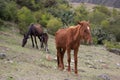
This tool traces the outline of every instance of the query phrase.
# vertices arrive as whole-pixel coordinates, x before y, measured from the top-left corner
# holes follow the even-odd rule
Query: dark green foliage
[[[120,43],[118,42],[114,42],[105,40],[104,42],[104,46],[105,44],[106,48],[111,49],[113,48],[120,49]]]
[[[92,9],[97,10],[103,13],[107,16],[110,16],[111,14],[110,10],[106,7],[104,6],[96,6]]]
[[[21,7],[25,6],[30,9],[34,11],[40,9],[42,7],[41,4],[41,0],[15,0],[17,4]]]
[[[63,26],[61,20],[57,18],[52,18],[48,21],[47,26],[48,32],[53,35],[55,35],[55,32],[60,28]]]
[[[34,15],[37,21],[37,23],[39,23],[44,27],[46,27],[49,20],[53,17],[50,13],[39,11],[38,11],[34,13]]]
[[[17,8],[17,4],[16,6],[15,2],[8,0],[0,0],[0,18],[4,20],[11,21],[15,21],[16,20]]]
[[[110,41],[115,41],[115,39],[114,35],[111,34],[107,32],[104,32],[106,31],[101,28],[93,28],[92,31],[92,36],[94,37],[93,40],[95,44],[103,44],[104,39],[105,40]]]
[[[69,24],[73,23],[74,19],[74,12],[72,11],[67,11],[65,12],[61,12],[61,13],[60,17],[64,25],[69,26]]]
[[[120,11],[116,10],[118,9],[113,9],[111,10],[104,6],[95,6],[91,11],[87,10],[87,8],[84,3],[79,6],[75,8],[72,8],[67,1],[68,0],[0,0],[0,27],[5,25],[4,22],[7,21],[13,22],[16,24],[18,24],[20,31],[20,33],[24,34],[27,30],[29,25],[32,23],[38,23],[42,25],[43,27],[48,28],[48,32],[52,34],[54,34],[56,30],[57,30],[62,27],[66,26],[75,25],[78,21],[85,20],[90,21],[93,37],[94,43],[96,43],[97,44],[100,40],[102,44],[104,40],[115,40],[120,41],[120,27],[119,29],[120,21]],[[100,0],[96,2],[104,2]],[[107,1],[103,1],[105,2]],[[101,33],[100,31],[101,29]],[[108,37],[109,36],[111,37]]]
[[[117,41],[120,41],[120,15],[118,15],[116,16],[108,19],[108,20],[110,23],[109,27],[103,28],[108,32],[109,32],[115,35]]]
[[[90,22],[94,23],[92,24],[100,25],[102,21],[106,19],[107,17],[105,14],[97,10],[93,11],[90,15],[89,13],[89,18]]]
[[[55,6],[57,4],[56,0],[43,0],[44,7],[48,8],[49,7]]]

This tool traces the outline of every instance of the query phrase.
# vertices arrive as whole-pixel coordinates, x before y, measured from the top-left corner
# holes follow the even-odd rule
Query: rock
[[[107,63],[101,59],[98,61],[101,63]]]
[[[117,66],[120,67],[120,63],[116,63]]]
[[[56,57],[52,59],[55,61],[57,61],[57,57]]]
[[[6,58],[6,54],[4,53],[0,53],[0,59],[5,59]]]
[[[104,74],[102,74],[97,77],[103,80],[111,80],[109,76],[110,75]]]
[[[71,59],[71,62],[74,63],[74,61],[75,60]]]
[[[46,54],[46,58],[49,62],[50,61],[52,60],[52,56],[50,54]]]
[[[9,59],[8,58],[6,62],[5,60],[5,63],[13,63],[13,61]]]
[[[109,69],[108,65],[106,64],[102,64],[101,66],[102,68]]]
[[[87,66],[90,68],[97,69],[97,67],[92,65]]]

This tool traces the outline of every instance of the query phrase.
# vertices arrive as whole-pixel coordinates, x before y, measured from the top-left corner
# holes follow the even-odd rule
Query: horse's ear
[[[82,26],[83,24],[83,22],[79,21],[78,24]]]
[[[78,24],[81,25],[81,21],[78,21]]]

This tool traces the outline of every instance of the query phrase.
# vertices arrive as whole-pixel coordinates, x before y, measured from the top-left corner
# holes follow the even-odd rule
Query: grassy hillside
[[[90,12],[94,10],[92,9],[96,6],[99,6],[96,4],[88,3],[84,3],[84,4],[88,11],[90,11]],[[74,7],[72,8],[76,8],[81,5],[82,5],[82,3],[72,2],[74,3],[71,2],[70,4]],[[115,7],[110,7],[109,5],[109,7],[108,6],[106,7],[111,10]],[[120,11],[120,9],[118,8],[114,8],[119,11]]]
[[[46,60],[46,57],[47,53],[43,50],[37,50],[36,48],[32,48],[31,43],[31,42],[29,39],[27,44],[24,48],[22,47],[21,46],[22,36],[18,34],[18,32],[16,28],[11,27],[7,29],[4,29],[4,31],[0,31],[0,53],[6,53],[6,58],[4,59],[0,59],[0,80],[103,80],[98,77],[98,76],[104,74],[108,75],[111,80],[119,80],[120,78],[120,74],[119,76],[120,70],[120,66],[116,64],[120,64],[120,56],[114,54],[107,51],[106,50],[103,46],[89,46],[81,45],[80,48],[78,56],[78,69],[79,75],[77,76],[76,77],[73,71],[74,67],[73,60],[73,54],[71,54],[72,56],[72,60],[71,67],[72,65],[72,70],[71,74],[68,74],[66,70],[62,71],[57,70],[57,63],[54,59],[50,61]],[[54,58],[56,57],[56,52],[54,38],[53,36],[49,35],[49,41],[48,43],[51,57]],[[66,54],[65,57],[65,68],[67,68]]]
[[[76,3],[80,2],[84,3],[82,2],[89,3],[96,4],[108,6],[119,8],[120,8],[120,4],[119,6],[120,1],[118,0],[69,0],[72,2],[78,2]]]

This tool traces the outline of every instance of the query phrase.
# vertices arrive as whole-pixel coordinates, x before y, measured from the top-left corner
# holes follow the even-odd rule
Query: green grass
[[[107,48],[110,49],[114,48],[119,49],[120,49],[120,43],[118,42],[114,42],[114,43],[109,41],[105,41],[104,43]]]
[[[73,70],[74,68],[74,64],[72,61],[71,65],[72,71],[69,75],[67,71],[66,72],[67,67],[65,67],[65,70],[63,71],[59,71],[57,68],[57,63],[55,60],[51,60],[51,61],[46,60],[46,54],[47,54],[44,50],[33,48],[32,49],[31,41],[29,38],[28,42],[24,48],[22,46],[21,48],[21,43],[23,36],[16,32],[17,29],[13,28],[9,29],[7,29],[3,31],[0,31],[0,33],[3,33],[0,36],[0,52],[6,53],[7,57],[7,59],[0,59],[0,80],[66,80],[64,79],[73,80],[100,80],[97,76],[101,75],[102,74],[107,74],[110,76],[111,80],[119,80],[120,76],[120,75],[118,75],[120,72],[120,67],[115,64],[120,63],[120,56],[113,54],[112,54],[106,50],[103,46],[91,46],[81,45],[79,50],[78,57],[78,69],[79,75],[77,76],[75,75]],[[49,48],[52,58],[55,58],[56,56],[56,50],[55,45],[54,36],[49,35],[49,39],[48,44]],[[64,62],[65,66],[67,66],[67,57],[65,53],[65,55]],[[73,54],[71,54],[72,58],[73,61]]]

